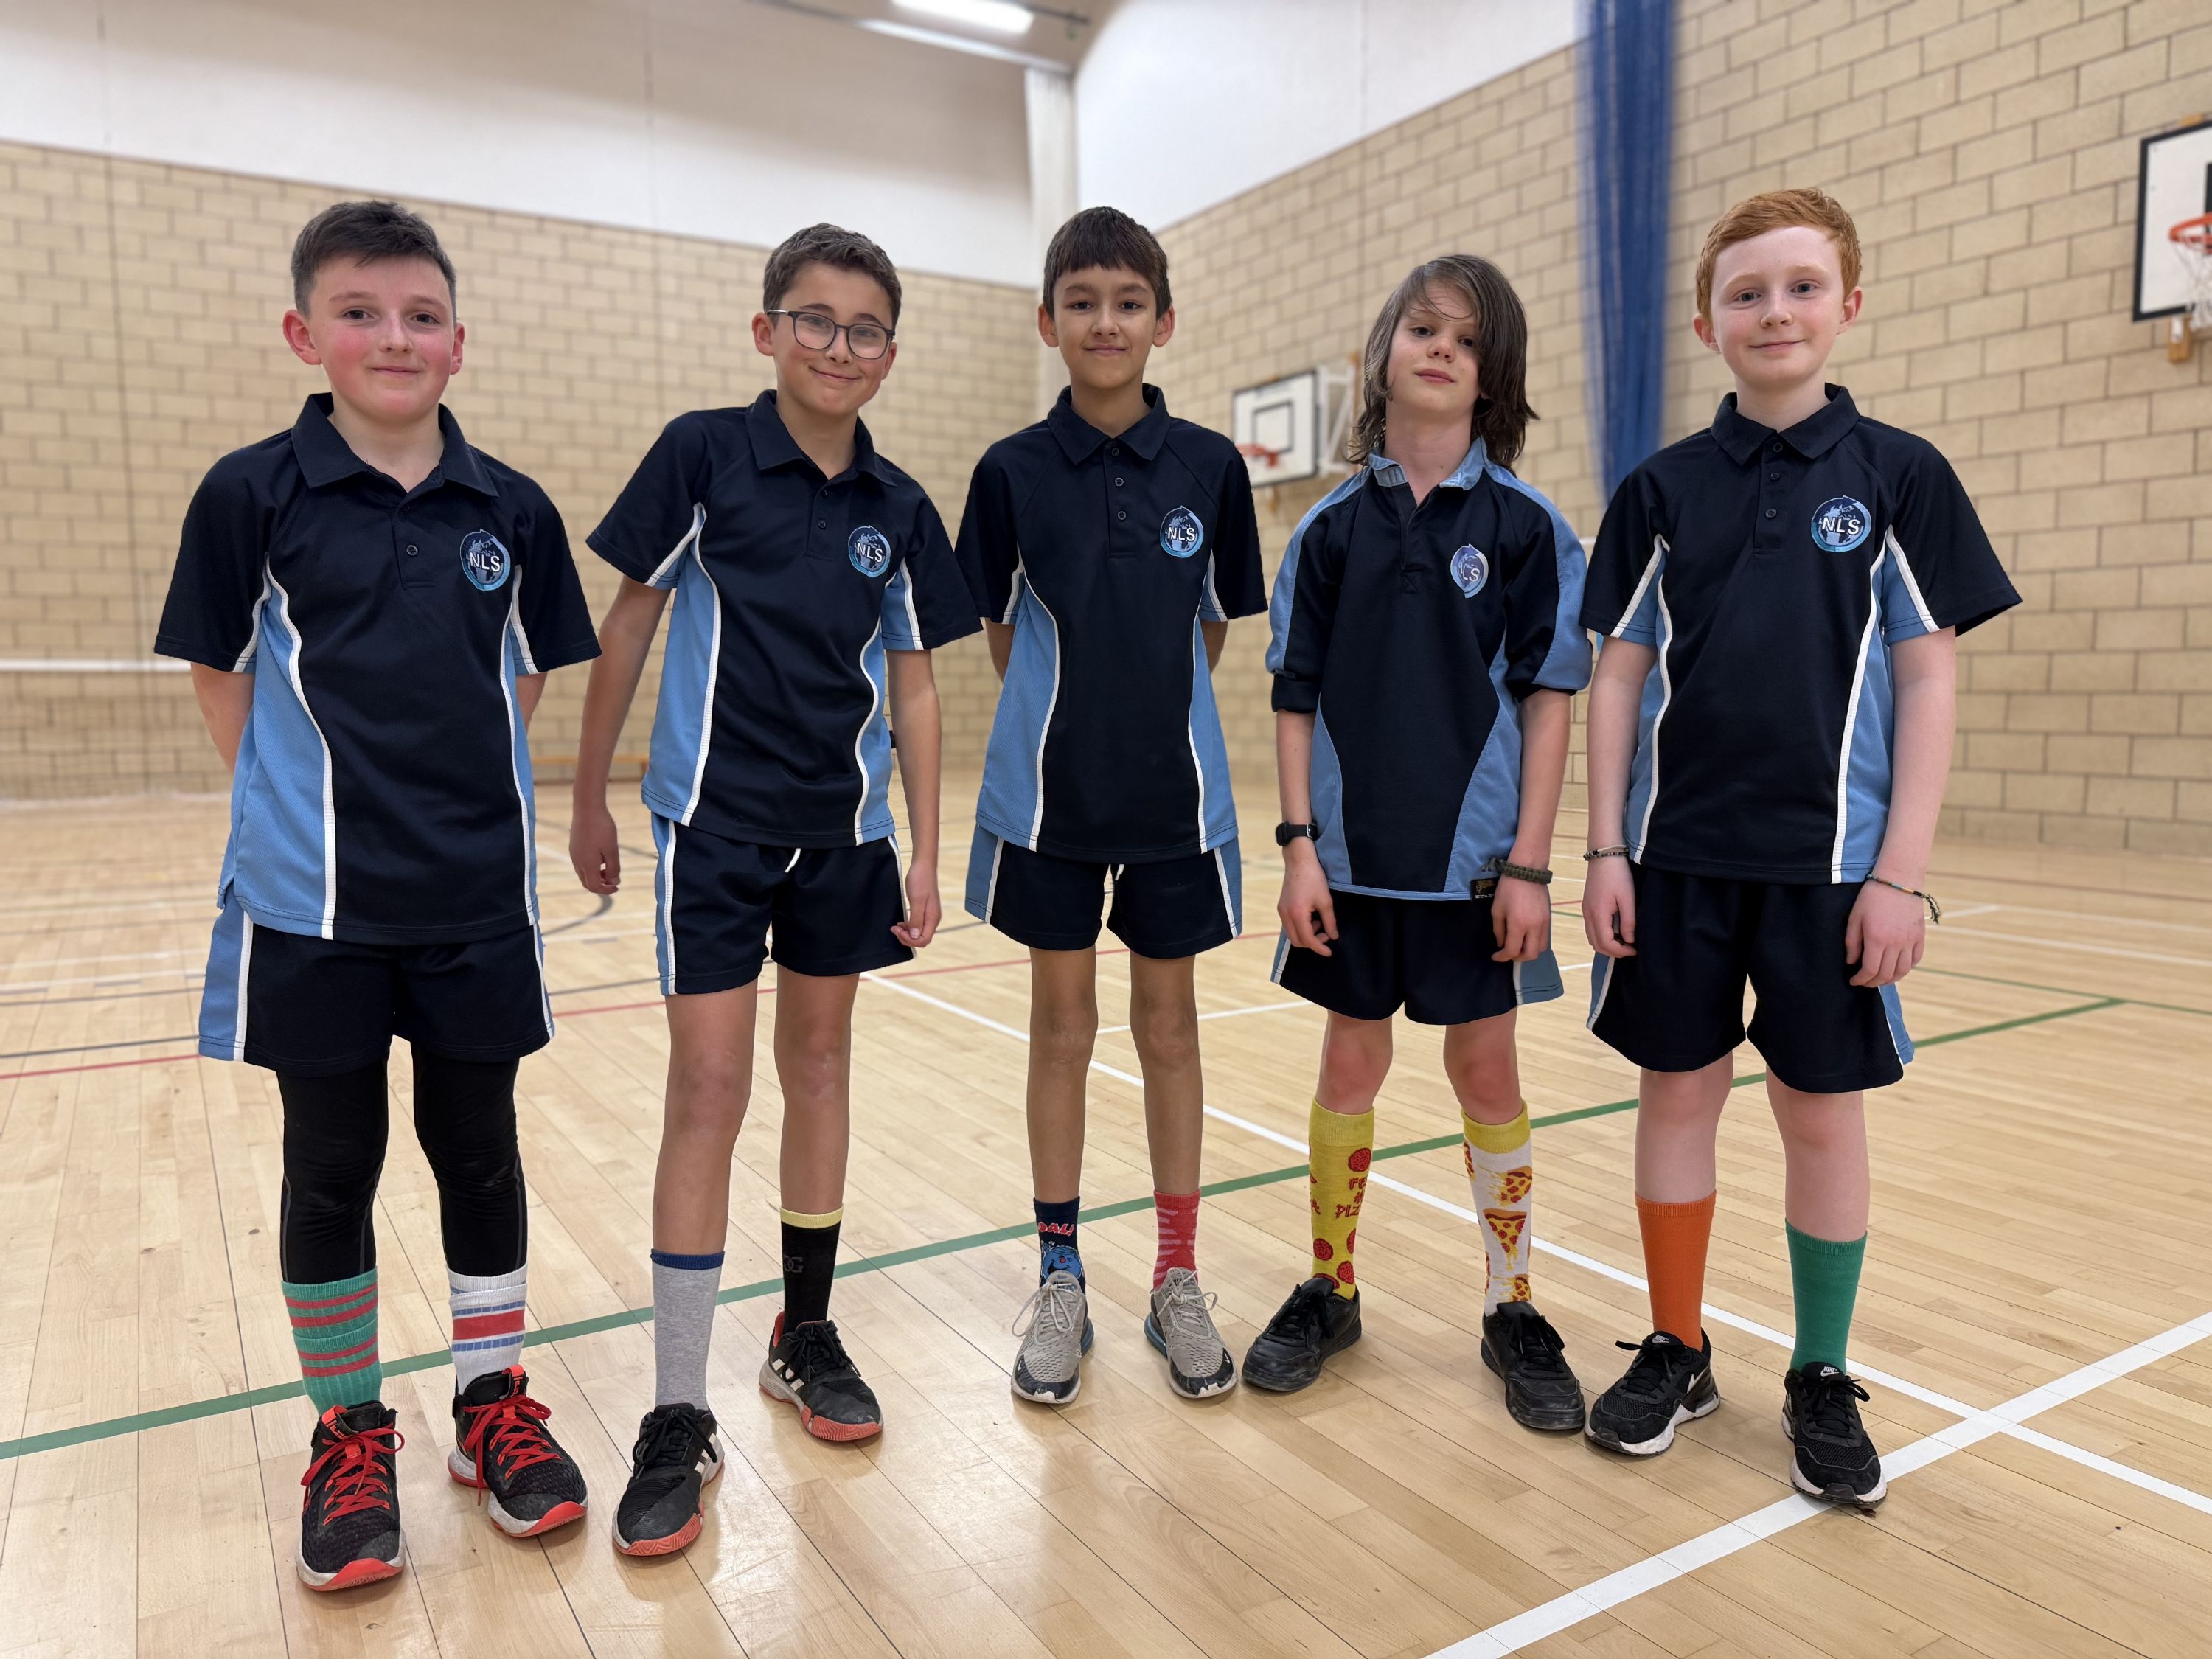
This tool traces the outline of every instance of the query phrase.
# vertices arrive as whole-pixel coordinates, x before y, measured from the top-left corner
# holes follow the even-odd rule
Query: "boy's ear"
[[[774,356],[773,331],[774,319],[763,313],[756,313],[751,321],[751,332],[757,352],[761,355]]]
[[[1175,331],[1176,319],[1175,309],[1171,306],[1160,314],[1156,323],[1152,342],[1154,347],[1164,346],[1171,337]]]
[[[289,347],[301,361],[312,366],[320,366],[320,354],[312,339],[307,321],[297,308],[287,309],[282,325],[283,335]]]
[[[1709,349],[1718,349],[1718,342],[1710,319],[1702,313],[1693,316],[1692,323],[1692,329],[1698,338]]]
[[[1863,301],[1863,291],[1862,288],[1854,288],[1846,295],[1842,304],[1839,330],[1850,326],[1859,313]]]
[[[1058,331],[1050,304],[1040,301],[1037,312],[1037,326],[1041,339],[1048,346],[1057,349],[1060,344]]]
[[[458,374],[463,366],[465,334],[465,326],[457,319],[453,325],[453,341],[449,366],[449,374]]]

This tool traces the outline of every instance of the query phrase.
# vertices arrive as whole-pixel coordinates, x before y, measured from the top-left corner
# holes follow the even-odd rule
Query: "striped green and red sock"
[[[319,1415],[334,1407],[350,1407],[380,1399],[382,1373],[378,1346],[376,1270],[373,1267],[356,1277],[316,1284],[281,1283],[307,1394]]]

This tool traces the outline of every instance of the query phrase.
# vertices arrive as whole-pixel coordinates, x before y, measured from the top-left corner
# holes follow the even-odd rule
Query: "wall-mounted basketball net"
[[[1259,386],[1236,391],[1232,398],[1232,438],[1245,458],[1254,487],[1293,482],[1344,469],[1342,458],[1352,406],[1352,372],[1345,364],[1323,364]]]
[[[2142,139],[2140,162],[2133,316],[2136,321],[2167,319],[2167,354],[2172,362],[2188,362],[2199,338],[2212,337],[2212,118],[2199,117],[2183,125]]]

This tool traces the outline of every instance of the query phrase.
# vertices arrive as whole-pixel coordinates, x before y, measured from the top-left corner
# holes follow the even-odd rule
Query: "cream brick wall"
[[[142,659],[149,655],[186,501],[207,466],[223,452],[288,426],[321,376],[292,359],[276,329],[288,299],[286,263],[296,228],[338,191],[3,144],[0,150],[0,658]],[[563,512],[595,614],[617,579],[581,543],[663,422],[688,408],[746,401],[772,377],[749,338],[765,250],[422,203],[457,263],[470,351],[448,399],[473,442],[538,477]],[[907,276],[899,362],[868,418],[882,450],[917,477],[956,524],[972,461],[988,442],[1034,417],[1036,343],[1026,290],[914,273]],[[221,787],[221,769],[200,727],[185,676],[166,674],[0,674],[0,797]],[[963,642],[939,656],[951,757],[979,759],[993,681],[979,642]],[[574,755],[585,674],[556,674],[532,732],[541,757]],[[653,709],[649,679],[622,746],[642,752]]]
[[[2199,0],[1680,0],[1668,307],[1668,440],[1703,426],[1729,381],[1688,331],[1693,258],[1706,228],[1732,200],[1782,185],[1818,184],[1852,210],[1866,246],[1866,311],[1838,349],[1833,371],[1868,414],[1928,435],[1958,467],[2026,603],[1963,642],[1958,748],[1944,825],[1952,831],[2076,847],[2212,854],[2212,351],[2170,365],[2153,326],[2129,322],[2137,146],[2142,137],[2212,106],[2212,10]],[[1182,325],[1155,370],[1180,414],[1225,428],[1233,389],[1356,351],[1383,295],[1413,262],[1455,248],[1493,258],[1516,283],[1531,319],[1530,395],[1540,414],[1520,469],[1589,538],[1600,515],[1585,412],[1571,52],[1559,52],[1165,230]],[[1249,776],[1272,769],[1261,620],[1237,623],[1219,679],[1234,764]],[[1271,564],[1319,484],[1261,492]]]

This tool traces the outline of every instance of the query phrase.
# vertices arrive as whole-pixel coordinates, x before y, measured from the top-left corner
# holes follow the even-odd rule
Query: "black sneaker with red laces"
[[[393,1413],[375,1401],[326,1411],[317,1425],[311,1448],[311,1462],[301,1483],[306,1488],[296,1569],[301,1580],[311,1589],[331,1592],[395,1577],[404,1563],[397,1495],[396,1453],[402,1443]]]
[[[586,1486],[580,1468],[544,1427],[550,1410],[528,1395],[525,1369],[518,1364],[477,1377],[453,1401],[457,1443],[447,1461],[453,1480],[488,1492],[490,1517],[506,1534],[517,1538],[537,1536],[582,1518],[586,1508]]]

